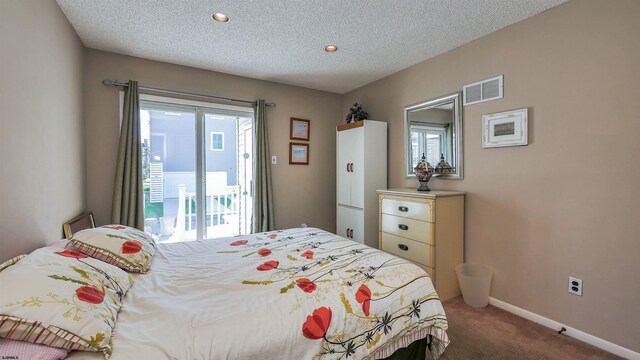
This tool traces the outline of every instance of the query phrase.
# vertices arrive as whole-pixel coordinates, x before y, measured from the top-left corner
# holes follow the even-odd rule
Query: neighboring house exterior
[[[196,151],[195,118],[193,114],[168,113],[163,111],[149,111],[150,117],[150,163],[162,162],[164,175],[164,198],[177,197],[177,185],[182,184],[187,185],[187,192],[195,192]],[[237,185],[237,120],[233,117],[226,117],[219,119],[208,117],[205,122],[205,150],[206,172],[226,172],[226,186]]]

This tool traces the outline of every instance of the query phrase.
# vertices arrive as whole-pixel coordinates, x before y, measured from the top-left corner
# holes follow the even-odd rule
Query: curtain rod
[[[249,104],[256,105],[256,101],[251,101],[208,95],[193,93],[171,90],[139,86],[139,89],[159,93],[187,96],[207,99],[220,100],[224,101],[245,103]],[[102,80],[102,85],[116,87],[121,87],[125,88],[128,87],[128,83],[123,83],[107,79]],[[274,107],[277,105],[274,103],[265,103],[265,105],[270,107]]]

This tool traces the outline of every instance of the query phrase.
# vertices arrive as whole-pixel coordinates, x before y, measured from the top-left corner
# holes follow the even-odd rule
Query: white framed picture
[[[486,115],[482,116],[483,126],[483,132],[482,147],[485,148],[515,146],[523,146],[528,145],[528,108],[499,113]]]

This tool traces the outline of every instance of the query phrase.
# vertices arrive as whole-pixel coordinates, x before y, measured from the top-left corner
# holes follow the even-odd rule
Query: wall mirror
[[[463,179],[462,166],[463,162],[462,155],[462,133],[461,92],[452,94],[405,107],[405,165],[407,177],[413,177],[415,167],[424,154],[427,160],[436,170],[434,176],[453,179]],[[438,166],[439,162],[442,165],[446,164],[450,165],[450,169],[444,166]],[[441,163],[442,158],[445,163]]]

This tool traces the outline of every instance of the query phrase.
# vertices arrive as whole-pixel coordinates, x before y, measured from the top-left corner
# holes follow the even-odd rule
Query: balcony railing
[[[209,234],[209,228],[222,225],[227,225],[231,228],[239,230],[240,198],[240,185],[227,186],[225,192],[217,193],[208,193],[206,196],[207,205],[205,209],[205,215],[207,223],[207,234]],[[190,232],[194,230],[193,216],[191,204],[196,195],[194,192],[185,192],[186,187],[182,188],[179,187],[179,204],[185,203],[186,198],[188,206],[186,213],[180,213],[180,206],[179,209],[178,218],[184,218],[186,214],[187,223],[185,230]],[[181,231],[177,227],[176,232]]]

